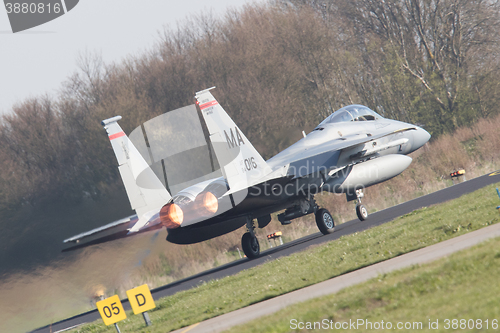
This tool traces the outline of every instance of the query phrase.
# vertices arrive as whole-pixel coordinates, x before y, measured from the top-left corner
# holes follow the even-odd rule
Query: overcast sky
[[[48,93],[54,95],[64,79],[77,70],[76,61],[78,55],[85,52],[100,53],[105,62],[119,61],[129,54],[136,55],[152,47],[158,39],[158,33],[165,25],[174,28],[188,16],[212,10],[215,15],[223,15],[228,8],[241,8],[244,4],[255,2],[251,0],[183,0],[179,1],[161,0],[81,0],[76,7],[62,16],[52,21],[25,31],[13,34],[10,25],[5,7],[0,7],[0,113],[10,112],[12,105],[29,97]]]

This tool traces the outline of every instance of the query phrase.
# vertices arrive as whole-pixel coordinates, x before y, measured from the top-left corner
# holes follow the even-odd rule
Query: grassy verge
[[[494,184],[444,204],[418,210],[378,227],[359,233],[343,237],[336,241],[321,245],[293,255],[273,261],[226,278],[209,282],[192,289],[158,300],[156,310],[149,312],[154,326],[146,328],[141,316],[135,316],[130,312],[127,319],[119,323],[122,332],[164,332],[185,326],[325,280],[368,265],[442,241],[498,222],[500,218],[495,208],[499,204]],[[114,326],[105,327],[100,320],[73,330],[73,332],[114,332]]]
[[[334,329],[353,332],[380,331],[393,331],[400,327],[407,331],[430,331],[435,332],[464,331],[500,331],[500,305],[498,298],[500,287],[498,280],[500,273],[500,238],[496,238],[469,249],[458,252],[445,259],[421,266],[416,266],[384,275],[361,284],[347,288],[337,293],[297,304],[271,315],[231,329],[234,332],[297,332],[320,331],[326,329]],[[341,330],[341,324],[346,328]],[[433,329],[429,329],[430,322]]]

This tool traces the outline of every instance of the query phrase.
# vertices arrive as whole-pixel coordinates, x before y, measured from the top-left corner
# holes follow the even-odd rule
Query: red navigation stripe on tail
[[[204,110],[206,108],[217,105],[219,103],[215,100],[208,102],[201,105],[200,106],[200,110]]]
[[[109,139],[110,141],[117,138],[124,136],[125,136],[125,134],[122,130],[122,132],[114,133],[116,134],[109,135]]]

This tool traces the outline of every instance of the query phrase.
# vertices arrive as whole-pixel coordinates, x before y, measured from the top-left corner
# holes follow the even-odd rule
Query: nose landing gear
[[[364,205],[361,204],[361,199],[364,195],[362,190],[360,189],[361,190],[356,190],[357,203],[356,206],[356,213],[359,220],[362,221],[366,220],[368,217],[368,212]]]

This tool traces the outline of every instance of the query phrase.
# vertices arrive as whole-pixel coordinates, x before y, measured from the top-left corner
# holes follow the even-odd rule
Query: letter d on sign
[[[146,299],[144,295],[142,294],[136,294],[135,296],[138,306],[144,306],[146,303]]]
[[[126,291],[128,298],[134,314],[139,314],[149,310],[155,308],[155,304],[152,296],[147,284],[143,285],[130,290]]]

